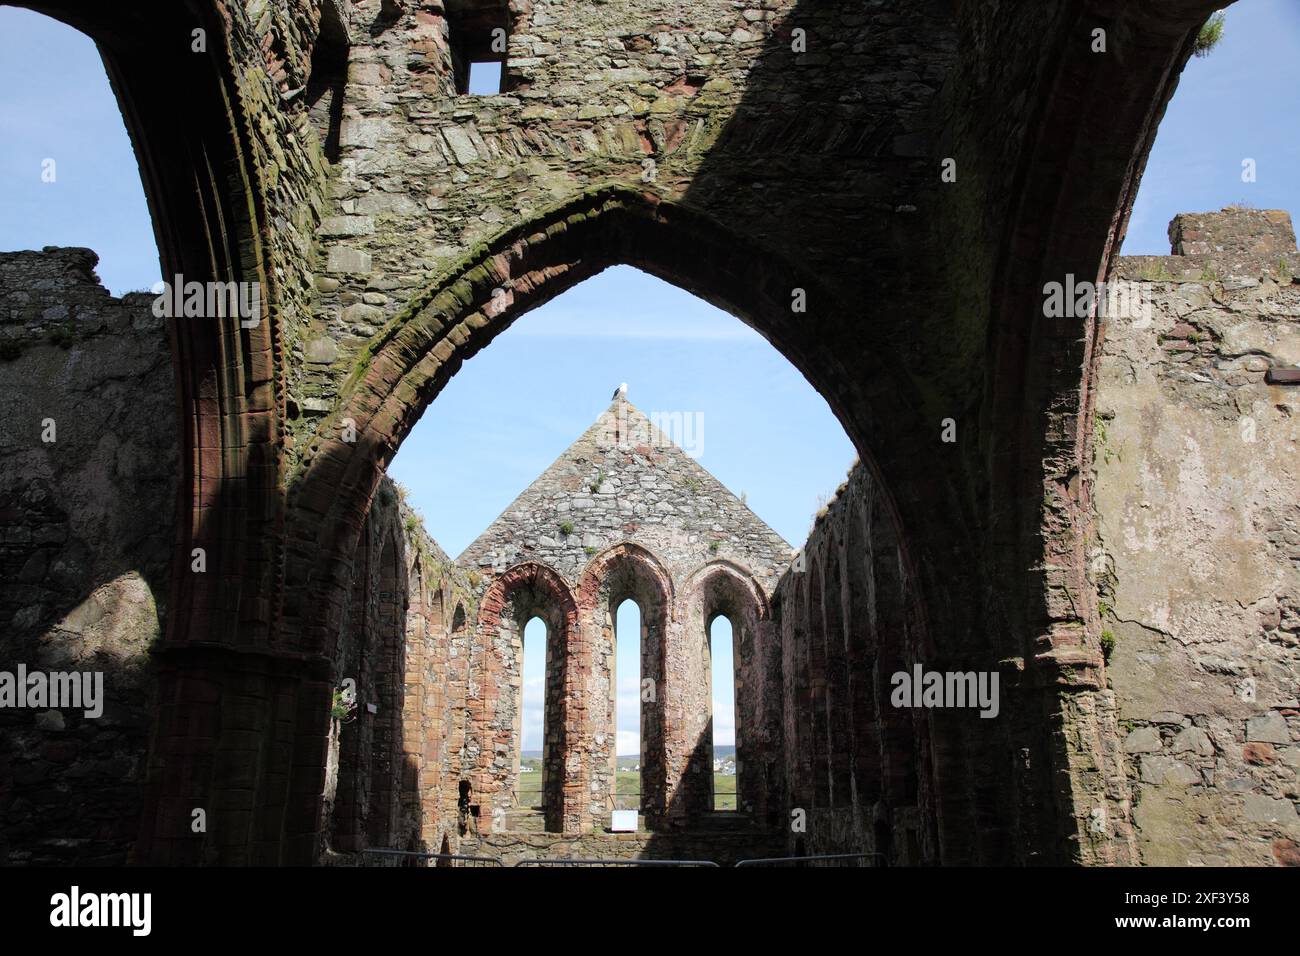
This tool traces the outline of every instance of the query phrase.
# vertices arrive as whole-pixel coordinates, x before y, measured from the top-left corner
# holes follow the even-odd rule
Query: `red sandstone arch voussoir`
[[[560,574],[552,568],[539,562],[528,561],[512,566],[492,581],[480,602],[478,624],[489,635],[501,626],[501,615],[511,594],[520,588],[533,588],[554,603],[569,624],[577,623],[577,604],[571,589]]]
[[[1085,544],[1090,538],[1093,413],[1100,352],[1100,328],[1094,315],[1081,322],[1042,318],[1043,284],[1064,281],[1068,274],[1093,283],[1105,280],[1117,254],[1156,129],[1203,22],[1225,0],[1150,0],[1131,4],[1093,2],[1075,5],[1040,90],[1032,136],[1021,152],[1014,206],[1000,234],[991,297],[988,367],[997,371],[989,378],[984,401],[991,423],[990,481],[994,487],[1012,489],[1019,506],[991,514],[986,559],[991,580],[1007,582],[1008,591],[1022,599],[999,604],[1009,645],[989,633],[991,658],[1023,659],[1023,686],[1041,696],[1046,712],[1059,713],[1069,695],[1095,693],[1106,686],[1097,605],[1087,574]],[[1063,858],[1082,856],[1112,863],[1132,859],[1135,854],[1122,800],[1114,809],[1121,822],[1113,841],[1091,841],[1086,835],[1089,797],[1078,791],[1062,796],[1045,824]],[[1074,777],[1074,767],[1106,763],[1098,752],[1074,753],[1056,739],[1044,744],[1059,775]],[[1096,54],[1088,41],[1096,28],[1107,30],[1110,52]],[[1096,729],[1100,737],[1117,733],[1111,726]],[[1021,822],[1028,833],[1036,822]]]
[[[546,789],[544,796],[547,830],[572,833],[582,831],[587,823],[583,804],[589,772],[584,759],[571,766],[568,755],[582,752],[585,744],[582,724],[587,676],[591,672],[590,649],[580,638],[580,615],[571,588],[559,573],[544,563],[530,561],[511,566],[490,583],[480,603],[476,637],[480,652],[477,666],[471,661],[472,681],[477,680],[480,692],[469,701],[467,725],[480,739],[479,758],[473,773],[474,787],[496,806],[502,806],[501,783],[489,766],[495,752],[495,742],[511,733],[500,728],[496,705],[499,689],[508,671],[507,661],[502,660],[499,637],[505,626],[503,618],[515,594],[529,592],[525,605],[515,609],[519,619],[511,622],[521,636],[525,618],[537,614],[547,623],[547,683],[551,682],[554,668],[559,670],[558,700],[548,695],[546,705],[547,721],[558,721],[559,749],[551,753],[548,742],[544,750]]]
[[[674,597],[674,586],[671,575],[661,560],[645,547],[632,542],[623,542],[608,548],[592,557],[580,575],[577,588],[579,607],[585,609],[594,607],[598,590],[604,585],[611,571],[620,564],[627,564],[644,573],[659,593],[666,606],[671,607]]]
[[[767,620],[770,616],[770,607],[768,599],[752,573],[741,564],[727,559],[714,559],[689,573],[682,591],[687,601],[699,595],[707,588],[723,582],[728,589],[736,589],[751,602],[758,620]]]
[[[181,466],[167,632],[157,655],[162,695],[173,700],[156,730],[161,749],[153,755],[137,858],[158,863],[199,863],[205,838],[175,824],[172,807],[254,806],[260,813],[278,799],[257,772],[253,753],[226,754],[229,764],[259,781],[253,806],[243,788],[227,802],[221,784],[207,785],[214,739],[220,707],[257,706],[239,695],[283,666],[271,644],[283,512],[278,487],[285,400],[283,355],[278,341],[283,291],[271,260],[275,257],[267,183],[257,158],[266,134],[249,119],[258,107],[244,99],[263,90],[241,85],[233,23],[220,3],[99,4],[76,0],[18,0],[14,4],[61,21],[91,36],[100,49],[138,160],[166,280],[260,284],[259,323],[244,329],[236,318],[171,319],[168,326],[174,358]],[[279,839],[232,850],[227,862],[279,862],[282,846]],[[213,831],[238,830],[240,815],[213,811]],[[312,695],[325,669],[315,660],[300,674]],[[205,574],[190,571],[195,548],[207,554]],[[201,29],[209,40],[205,52],[191,50],[191,35]],[[217,694],[217,704],[191,699],[197,686],[201,695]],[[277,769],[286,779],[295,773],[287,759]]]

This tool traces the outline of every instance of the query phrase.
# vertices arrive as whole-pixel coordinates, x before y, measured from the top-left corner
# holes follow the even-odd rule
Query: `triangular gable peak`
[[[668,435],[673,431],[692,449],[702,446],[703,428],[692,413],[648,416],[617,393],[613,402],[456,560],[465,569],[496,573],[524,561],[540,561],[575,583],[591,559],[608,548],[623,543],[635,543],[654,553],[677,582],[709,561],[729,561],[749,570],[768,592],[791,561],[792,548]]]

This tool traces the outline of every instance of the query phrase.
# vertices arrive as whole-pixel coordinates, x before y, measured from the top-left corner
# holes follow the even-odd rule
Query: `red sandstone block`
[[[1243,759],[1248,763],[1255,765],[1266,765],[1275,762],[1276,754],[1273,744],[1264,742],[1250,742],[1243,747]]]
[[[256,383],[269,382],[274,376],[274,365],[273,354],[269,346],[251,352],[247,356],[249,379]]]

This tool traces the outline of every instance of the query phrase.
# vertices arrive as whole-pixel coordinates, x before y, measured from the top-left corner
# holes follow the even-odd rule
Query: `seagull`
[[[627,383],[621,383],[618,388],[614,392],[612,398],[617,399],[626,397],[628,387]]]

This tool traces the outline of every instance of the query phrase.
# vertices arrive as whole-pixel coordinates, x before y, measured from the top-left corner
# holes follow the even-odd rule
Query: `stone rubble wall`
[[[784,792],[771,798],[792,854],[869,853],[875,865],[915,865],[942,862],[937,836],[943,826],[959,826],[958,820],[941,820],[932,797],[928,748],[934,717],[928,712],[892,707],[890,675],[932,657],[916,608],[916,594],[887,503],[867,470],[859,462],[818,517],[799,558],[781,579],[772,602],[777,641],[769,652],[779,671],[783,701],[779,739],[782,743]]]
[[[387,478],[382,481],[353,560],[353,601],[339,642],[334,683],[339,688],[348,677],[357,682],[357,704],[350,718],[332,721],[324,807],[327,856],[373,847],[432,852],[457,843],[457,783],[462,777],[463,724],[456,717],[465,707],[464,649],[455,624],[476,601],[467,579],[425,531],[419,514],[407,503],[405,491]]]
[[[350,556],[330,550],[360,527],[377,481],[339,482],[339,471],[372,478],[487,316],[473,299],[474,283],[549,281],[554,275],[514,275],[504,255],[482,263],[489,235],[529,249],[528,224],[557,203],[573,202],[546,237],[591,259],[589,209],[576,202],[611,184],[750,242],[741,279],[697,275],[686,286],[721,301],[753,305],[750,289],[784,293],[794,271],[837,289],[845,276],[872,276],[871,312],[838,308],[756,320],[819,388],[863,447],[873,447],[937,579],[925,581],[931,613],[954,644],[982,631],[991,661],[1033,653],[1046,596],[1053,654],[1037,656],[1100,672],[1093,615],[1067,606],[1083,577],[1075,513],[1047,514],[1068,482],[1080,365],[1074,336],[1033,336],[1025,415],[1046,417],[1047,454],[1023,476],[997,473],[1020,437],[1015,420],[982,402],[989,383],[1018,382],[1020,281],[998,263],[1048,246],[1045,263],[1079,261],[1105,235],[1198,4],[1117,16],[1141,54],[1122,58],[1122,68],[1097,72],[1067,31],[1089,26],[1088,6],[512,0],[504,96],[452,96],[452,40],[440,0],[218,0],[200,5],[205,23],[225,26],[227,43],[213,44],[172,194],[220,199],[207,244],[177,221],[159,223],[160,235],[185,234],[184,251],[201,263],[210,245],[224,272],[265,281],[275,321],[243,337],[193,336],[194,350],[179,349],[184,414],[199,437],[193,486],[186,488],[185,515],[218,514],[230,583],[179,601],[172,617],[202,636],[259,650],[270,663],[217,663],[179,646],[164,686],[151,861],[302,862],[313,858],[317,810],[289,797],[322,777],[327,692],[323,676],[289,673],[283,680],[252,670],[282,666],[281,649],[324,653],[348,584],[328,572]],[[1061,756],[1022,731],[1004,754],[1032,753],[1038,776],[1024,794],[991,792],[980,813],[1000,805],[1061,820],[1059,834],[1025,822],[1017,842],[1066,859],[1086,828],[1053,803],[1051,776],[1110,777],[1092,746]],[[349,381],[369,380],[351,404],[366,409],[380,384],[396,384],[398,398],[372,420],[363,462],[339,448],[327,418]],[[332,107],[311,86],[326,70],[327,23],[341,24],[351,82],[340,104],[339,163],[331,165]],[[945,416],[992,423],[980,441],[962,444],[968,466],[932,468],[928,432],[918,425]],[[371,362],[395,320],[415,315],[446,336],[410,357],[428,376],[406,375],[390,353]],[[699,259],[694,240],[643,251],[642,266]],[[999,584],[1034,568],[1030,587],[1008,585],[1009,622],[980,603]],[[184,816],[197,799],[210,803],[223,824],[200,838]],[[953,830],[1010,846],[1006,830],[978,814]],[[420,298],[469,263],[444,312]],[[933,160],[952,152],[963,172],[955,191],[939,183]],[[237,503],[207,511],[212,477]],[[806,54],[791,50],[796,25],[814,41]],[[991,340],[1010,364],[980,362]],[[226,770],[208,784],[203,768],[218,759]],[[131,33],[152,38],[147,24],[131,20]]]
[[[1124,850],[1080,848],[1080,801],[1054,795],[1054,778],[1089,776],[1101,758],[1093,744],[1061,753],[1049,727],[1067,711],[1054,670],[1069,670],[1091,694],[1101,665],[1093,618],[1077,619],[1064,598],[1083,581],[1080,510],[1068,481],[1078,411],[1081,337],[1021,339],[1022,296],[1037,280],[997,266],[1029,253],[1038,261],[1083,261],[1102,240],[1145,129],[1169,83],[1172,47],[1194,18],[1188,10],[1122,15],[1114,28],[1143,52],[1086,86],[1116,120],[1081,189],[1060,190],[1057,171],[1080,154],[1076,104],[1045,91],[1071,90],[1097,72],[1066,38],[1094,19],[1087,5],[1041,5],[1014,13],[977,5],[776,2],[752,7],[725,2],[513,3],[497,7],[508,21],[507,88],[500,96],[465,97],[454,91],[455,6],[371,1],[355,3],[339,156],[314,271],[319,300],[303,338],[309,370],[296,385],[290,475],[303,477],[289,549],[290,606],[340,607],[337,587],[323,600],[305,600],[318,517],[351,529],[359,523],[372,483],[355,482],[338,496],[334,476],[359,461],[375,474],[450,374],[517,315],[611,262],[627,260],[748,316],[824,393],[860,446],[875,453],[914,540],[932,615],[951,652],[986,668],[1019,659],[1053,712],[1028,699],[996,763],[1005,778],[987,791],[972,819],[953,824],[1013,859],[1019,846],[1037,845],[1054,860],[1118,861]],[[978,436],[935,463],[930,423],[953,415]],[[1021,427],[1047,430],[1044,456],[1012,475]],[[348,414],[363,419],[375,442],[363,449],[343,447],[335,426]],[[793,318],[783,306],[794,282],[812,288],[821,308]],[[985,820],[1009,800],[1025,818],[1019,839]],[[1032,752],[1036,779],[1016,791],[1007,765]],[[961,185],[940,183],[934,163],[950,151],[959,160]],[[871,276],[874,294],[863,301],[844,276]],[[996,587],[1013,579],[1027,582],[999,602]],[[1048,630],[1053,653],[1037,653],[1040,630]],[[1068,194],[1081,216],[1055,201]],[[811,41],[797,53],[796,29]]]
[[[827,235],[842,236],[846,218],[865,215],[823,202],[822,161],[835,163],[836,175],[870,181],[877,194],[871,230],[885,228],[908,189],[883,182],[916,156],[920,135],[893,125],[871,133],[886,139],[885,174],[861,143],[885,112],[907,124],[924,113],[950,50],[934,37],[945,31],[927,10],[812,9],[793,0],[741,5],[727,0],[630,0],[600,5],[546,0],[496,4],[509,31],[505,91],[492,97],[457,94],[452,69],[455,18],[445,2],[393,5],[394,16],[385,17],[379,0],[356,0],[351,6],[349,51],[339,156],[330,185],[313,275],[319,298],[301,346],[306,371],[293,398],[309,417],[329,412],[345,379],[369,361],[367,346],[429,284],[488,238],[614,181],[678,199],[687,194],[743,234],[780,246],[793,261],[820,259],[833,274],[871,270],[827,246]],[[753,74],[773,68],[763,57],[783,59],[798,72],[799,95]],[[831,65],[864,72],[871,92],[848,94],[838,83]],[[795,21],[812,48],[797,57],[787,47]],[[719,145],[734,154],[735,168],[709,164],[710,151]],[[747,128],[723,134],[744,108]],[[761,191],[765,179],[782,176],[782,189]]]
[[[721,866],[734,865],[738,860],[780,857],[784,855],[784,842],[779,834],[748,830],[714,832],[704,829],[688,833],[599,833],[569,836],[512,832],[491,834],[464,841],[460,850],[463,854],[500,860],[506,866],[514,866],[521,861],[546,859],[711,861]]]
[[[409,560],[395,488],[387,481],[377,494],[353,558],[351,600],[335,658],[335,688],[350,680],[356,685],[356,707],[349,719],[332,723],[332,745],[338,746],[338,780],[335,792],[326,791],[326,806],[332,816],[328,830],[333,848],[355,850],[398,843],[404,848],[411,835],[396,828],[398,806],[394,798],[403,774],[406,748],[402,737],[405,721],[406,619],[411,600],[407,585]]]
[[[548,624],[548,690],[546,747],[548,826],[579,832],[606,821],[615,783],[615,614],[623,599],[635,599],[642,614],[642,677],[654,680],[656,700],[643,703],[643,806],[652,827],[681,826],[712,810],[711,659],[706,628],[716,613],[730,616],[737,648],[738,727],[754,727],[754,752],[739,758],[754,770],[745,780],[746,808],[761,812],[767,790],[759,781],[775,763],[772,721],[762,713],[760,685],[747,657],[766,626],[768,596],[791,553],[790,546],[634,407],[619,397],[456,561],[477,580],[484,616],[478,621],[470,692],[473,708],[467,743],[475,790],[498,815],[514,807],[522,678],[522,628],[535,613]],[[562,688],[569,706],[554,703]],[[481,820],[485,833],[497,824]]]
[[[389,457],[451,373],[517,315],[615,261],[641,266],[746,317],[808,377],[888,479],[918,562],[934,628],[968,660],[1024,660],[1042,696],[994,764],[1032,754],[1038,779],[1020,793],[996,792],[1024,817],[1020,842],[1064,861],[1087,839],[1084,819],[1056,799],[1052,779],[1093,775],[1095,747],[1060,754],[1041,727],[1060,718],[1058,669],[1092,692],[1102,665],[1094,612],[1080,620],[1068,599],[1085,585],[1080,547],[1088,505],[1074,497],[1082,447],[1073,442],[1088,335],[1026,335],[1037,277],[998,263],[1029,261],[1046,276],[1059,264],[1096,262],[1175,78],[1206,0],[1099,10],[1089,3],[1007,5],[703,0],[444,2],[437,0],[214,0],[147,10],[70,0],[33,0],[31,6],[80,23],[116,56],[115,81],[137,139],[167,264],[264,284],[270,320],[253,329],[184,326],[176,349],[182,432],[195,454],[186,468],[180,554],[200,530],[212,530],[221,573],[178,587],[160,681],[159,754],[151,764],[144,859],[176,863],[308,862],[317,853],[319,809],[295,798],[324,779],[330,674],[321,661],[344,619],[349,551]],[[509,27],[504,95],[468,98],[453,91],[466,54],[467,9],[487,11]],[[932,423],[952,415],[976,436],[935,460]],[[1103,64],[1077,41],[1100,18],[1119,47]],[[212,33],[204,57],[175,42],[197,21]],[[218,819],[210,834],[194,834],[184,817],[200,802]],[[336,426],[347,416],[361,424],[362,442],[345,442]],[[795,284],[810,296],[806,315],[787,308]],[[1016,450],[1043,440],[1043,456],[1020,464]],[[956,183],[935,175],[942,158],[957,159]],[[158,84],[154,64],[185,83]]]
[[[143,813],[141,786],[157,690],[148,652],[162,636],[170,578],[177,472],[175,393],[166,322],[152,314],[153,294],[109,295],[93,272],[98,257],[87,249],[48,248],[40,252],[0,253],[0,442],[5,465],[0,471],[0,633],[0,669],[12,672],[20,662],[31,671],[103,671],[106,703],[99,719],[66,709],[0,709],[0,860],[9,863],[127,863]],[[390,834],[403,834],[403,848],[435,848],[455,837],[458,739],[462,739],[466,627],[453,634],[453,620],[473,614],[475,596],[466,576],[430,537],[396,486],[385,478],[355,562],[365,602],[349,632],[385,634],[388,655],[360,687],[362,701],[401,706],[352,758],[364,772],[352,827],[366,833],[371,793],[378,787],[388,794]],[[388,541],[396,542],[401,571],[392,587],[381,586],[382,557]],[[323,815],[334,815],[339,768],[337,725]],[[341,652],[335,667],[356,677],[356,656]],[[41,442],[43,421],[54,419],[56,442]]]
[[[40,252],[0,253],[0,557],[0,670],[100,672],[103,676],[104,710],[97,719],[73,709],[0,709],[0,863],[121,864],[128,860],[141,822],[144,759],[155,700],[148,652],[162,634],[167,602],[177,481],[175,389],[165,321],[152,316],[150,295],[110,296],[93,272],[98,257],[88,249],[48,248]],[[42,441],[45,420],[53,420],[55,442]]]
[[[329,104],[319,97],[313,81],[329,80],[313,73],[331,68],[332,57],[346,57],[346,25],[353,15],[351,0],[243,0],[223,4],[238,94],[247,117],[246,143],[257,182],[252,186],[273,215],[274,227],[261,235],[268,273],[259,279],[274,286],[269,295],[278,312],[277,360],[283,362],[285,394],[279,398],[290,423],[302,413],[293,397],[305,366],[304,317],[311,313],[316,293],[312,268],[321,220],[328,214],[331,167],[325,148],[330,128]],[[336,24],[340,37],[321,36],[330,23]],[[251,250],[240,250],[251,258]]]
[[[1300,865],[1300,701],[1300,389],[1265,382],[1268,368],[1300,366],[1300,262],[1288,215],[1276,210],[1226,209],[1218,213],[1178,216],[1169,227],[1174,256],[1121,257],[1113,278],[1146,283],[1152,314],[1112,317],[1106,323],[1097,396],[1095,503],[1099,536],[1090,553],[1108,643],[1113,642],[1108,669],[1124,737],[1139,850],[1146,865]]]
[[[746,568],[767,589],[772,588],[794,550],[712,475],[661,432],[634,406],[616,401],[457,558],[457,564],[488,577],[522,561],[536,561],[554,569],[574,587],[597,554],[619,543],[634,542],[659,558],[670,572],[674,588],[684,588],[688,574],[713,560],[732,561]]]
[[[1294,279],[1298,258],[1289,218],[1279,211],[1234,209],[1174,219],[1170,239],[1178,255],[1121,257],[1110,281],[1139,283],[1152,312],[1108,317],[1097,392],[1095,505],[1099,539],[1091,549],[1091,568],[1110,654],[1108,690],[1070,701],[1058,732],[1064,738],[1092,735],[1114,715],[1125,732],[1118,750],[1103,738],[1092,742],[1127,779],[1074,782],[1102,808],[1103,832],[1117,839],[1131,826],[1141,862],[1151,865],[1293,865],[1300,862],[1297,769],[1300,758],[1300,550],[1296,387],[1266,382],[1267,369],[1300,366],[1300,286]],[[879,547],[842,549],[852,529],[871,524],[869,481],[859,465],[815,527],[798,564],[779,585],[773,602],[781,632],[786,699],[784,731],[791,807],[809,808],[807,833],[791,832],[791,846],[811,853],[868,849],[898,863],[934,859],[936,839],[952,853],[953,826],[926,799],[928,773],[944,773],[943,754],[923,756],[934,743],[999,731],[994,721],[935,733],[928,724],[952,717],[937,711],[890,720],[884,676],[935,655],[908,633],[905,616],[884,606]],[[843,608],[847,650],[823,642],[835,629],[826,608]],[[835,728],[837,698],[850,700],[848,725]],[[1016,695],[1013,673],[1003,683],[1005,715]],[[850,748],[847,777],[837,749]]]
[[[408,761],[402,783],[404,826],[417,835],[416,848],[435,850],[457,842],[457,785],[462,776],[459,763],[465,740],[464,721],[468,663],[468,622],[476,615],[478,599],[468,578],[425,531],[420,515],[413,510],[399,487],[399,508],[408,557],[408,592],[411,598],[406,620],[405,706],[403,710],[403,739]]]

